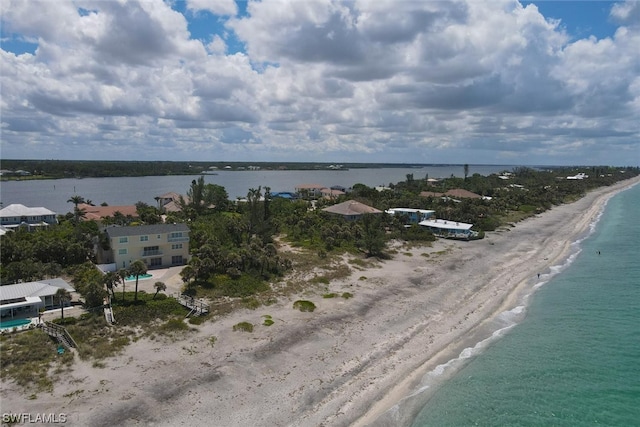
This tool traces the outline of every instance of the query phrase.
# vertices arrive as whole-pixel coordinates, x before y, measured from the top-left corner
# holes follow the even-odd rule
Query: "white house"
[[[26,227],[31,230],[32,228],[46,226],[57,223],[56,213],[43,207],[28,207],[21,204],[10,204],[10,205],[0,210],[0,225],[8,229],[20,227]]]
[[[17,318],[37,317],[40,308],[51,309],[59,306],[59,301],[54,297],[57,291],[62,288],[70,292],[75,292],[74,288],[68,283],[60,278],[0,286],[0,315],[3,320]],[[69,305],[68,301],[65,305]]]
[[[478,233],[475,231],[471,230],[473,224],[452,221],[440,219],[428,219],[419,223],[420,226],[427,227],[435,236],[440,237],[453,239],[468,240],[477,237]]]

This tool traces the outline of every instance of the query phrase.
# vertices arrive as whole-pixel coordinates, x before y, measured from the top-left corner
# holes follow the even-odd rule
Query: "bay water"
[[[140,201],[152,206],[156,206],[155,197],[170,192],[186,194],[193,180],[201,175],[192,175],[99,178],[7,181],[0,182],[0,202],[3,207],[16,203],[31,207],[44,207],[61,215],[73,210],[73,205],[67,202],[71,197],[77,195],[98,205],[105,203],[111,206],[133,205]],[[242,197],[246,197],[249,189],[269,186],[272,192],[293,192],[298,184],[317,184],[329,187],[337,185],[347,188],[359,183],[372,187],[384,186],[406,180],[407,174],[413,174],[415,179],[432,178],[446,178],[452,175],[459,177],[464,176],[463,165],[436,165],[430,166],[391,168],[357,168],[346,170],[274,170],[240,171],[220,170],[213,174],[205,174],[205,183],[223,186],[232,200]],[[469,165],[469,175],[477,173],[484,176],[494,173],[513,170],[514,166],[500,165]]]
[[[467,353],[462,367],[434,391],[411,426],[415,427],[438,426],[640,426],[640,220],[640,184],[612,197],[589,234],[574,243],[574,253],[564,264],[555,267],[541,278],[538,290],[529,298],[524,319],[513,327],[505,328],[491,344]]]

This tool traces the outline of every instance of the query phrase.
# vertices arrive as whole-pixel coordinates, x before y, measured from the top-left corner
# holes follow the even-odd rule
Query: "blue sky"
[[[205,160],[531,164],[640,164],[640,2],[569,1],[520,2],[509,0],[475,1],[399,1],[269,0],[246,2],[227,0],[145,1],[77,0],[6,0],[1,3],[1,158]]]

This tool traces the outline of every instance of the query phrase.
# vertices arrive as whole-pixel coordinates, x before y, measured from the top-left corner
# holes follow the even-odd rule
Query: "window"
[[[119,239],[119,243],[124,244],[128,243],[128,237],[120,237]]]
[[[183,257],[179,255],[177,256],[172,256],[172,265],[178,265],[183,264]]]
[[[142,236],[140,236],[140,240],[141,242],[148,241],[148,236],[146,235]]]
[[[163,265],[162,264],[162,258],[160,257],[158,258],[154,258],[150,259],[150,263],[149,263],[151,267],[155,267]]]
[[[182,237],[182,232],[174,232],[170,233],[170,238],[178,238]]]
[[[127,250],[126,248],[124,249],[119,249],[118,254],[121,255],[125,255],[127,254]]]
[[[179,243],[181,244],[172,244],[172,250],[178,250],[183,248],[183,244]]]

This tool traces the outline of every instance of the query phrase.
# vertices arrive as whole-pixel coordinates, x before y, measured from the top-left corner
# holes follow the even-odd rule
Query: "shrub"
[[[253,332],[253,329],[254,325],[248,322],[241,322],[233,326],[233,331]]]
[[[332,298],[334,298],[338,295],[335,293],[328,293],[323,295],[323,298],[327,299]]]
[[[354,295],[348,292],[344,292],[342,295],[342,298],[347,299],[354,297],[352,296]]]
[[[274,321],[273,321],[271,316],[269,315],[263,315],[263,316],[265,319],[263,323],[264,326],[270,326],[274,324]]]
[[[182,319],[178,318],[174,318],[170,319],[160,327],[160,329],[166,332],[177,331],[182,331],[187,330],[190,328],[188,326]]]
[[[298,309],[302,312],[312,312],[314,311],[316,307],[314,303],[310,301],[304,300],[298,300],[294,302],[293,307],[294,309]]]

